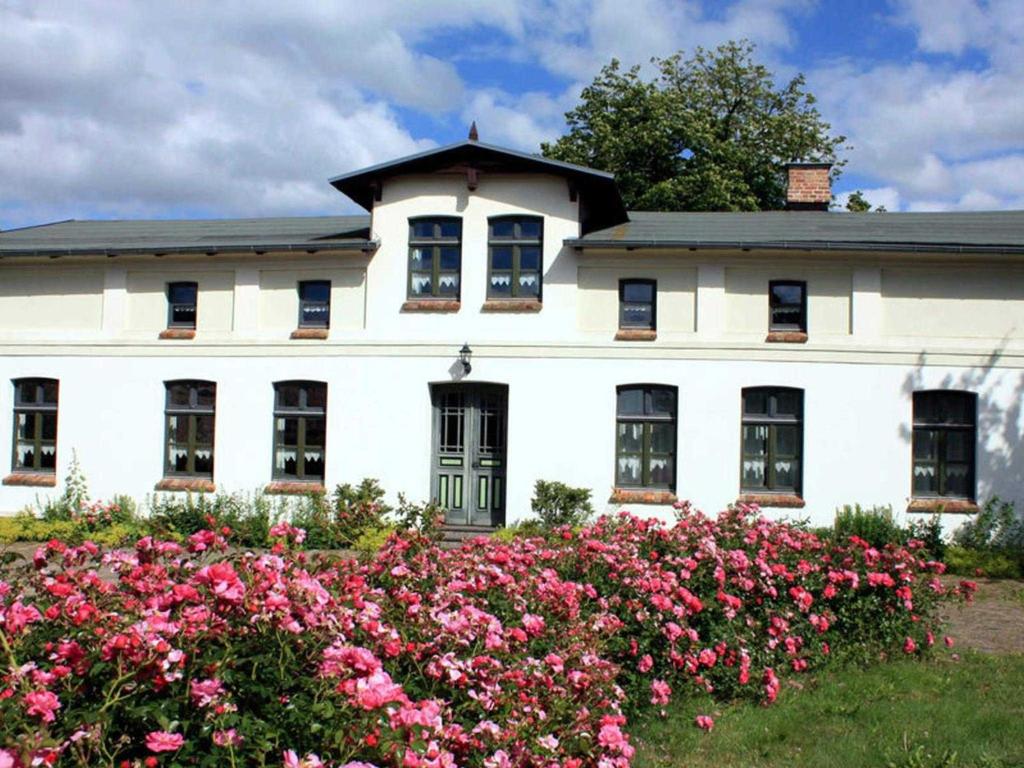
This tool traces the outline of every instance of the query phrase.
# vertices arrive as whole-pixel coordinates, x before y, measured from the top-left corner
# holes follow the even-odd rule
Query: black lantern
[[[459,352],[459,360],[463,368],[463,374],[467,375],[472,371],[471,361],[472,351],[467,342],[465,342]]]

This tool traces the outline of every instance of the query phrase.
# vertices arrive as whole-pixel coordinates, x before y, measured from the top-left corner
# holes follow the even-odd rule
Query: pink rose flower
[[[705,715],[698,715],[695,719],[696,726],[701,729],[710,732],[714,726],[714,721],[712,717]]]
[[[155,753],[176,751],[181,748],[184,742],[184,737],[180,734],[176,734],[163,731],[153,731],[146,735],[146,746],[150,751]]]

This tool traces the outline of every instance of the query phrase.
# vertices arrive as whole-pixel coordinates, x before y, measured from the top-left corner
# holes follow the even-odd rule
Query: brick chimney
[[[831,203],[831,191],[829,174],[832,164],[824,162],[792,162],[787,165],[788,179],[786,201],[786,210],[806,211],[810,210],[827,211]]]

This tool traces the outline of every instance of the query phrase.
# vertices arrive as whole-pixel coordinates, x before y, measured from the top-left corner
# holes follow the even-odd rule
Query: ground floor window
[[[776,387],[753,387],[742,390],[742,426],[741,491],[755,493],[772,492],[800,494],[802,479],[803,391],[799,389]]]
[[[172,381],[166,383],[166,396],[165,419],[166,428],[165,453],[165,475],[213,479],[216,383],[204,381]]]
[[[616,436],[616,486],[623,488],[643,488],[675,490],[677,391],[675,387],[652,385],[628,385],[619,387],[617,391]]]
[[[273,477],[279,480],[323,483],[325,474],[326,415],[327,385],[321,382],[301,381],[275,383],[274,428],[274,454]]]
[[[27,378],[14,380],[14,446],[12,467],[15,472],[33,472],[53,474],[56,468],[57,418],[59,384],[57,380],[38,378]]]
[[[975,499],[975,458],[977,398],[974,393],[959,391],[921,391],[913,393],[912,488],[914,497],[949,497],[963,499]]]

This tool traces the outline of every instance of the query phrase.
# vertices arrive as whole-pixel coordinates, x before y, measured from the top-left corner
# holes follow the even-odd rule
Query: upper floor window
[[[648,385],[630,385],[617,388],[616,486],[624,488],[645,488],[675,490],[676,414],[677,391],[675,387]]]
[[[797,495],[801,494],[802,472],[803,391],[799,389],[776,387],[757,387],[742,389],[742,433],[741,490],[749,492],[787,492]]]
[[[330,328],[330,311],[331,285],[330,281],[320,280],[300,281],[298,285],[299,299],[299,328]]]
[[[913,465],[912,492],[914,497],[950,497],[964,499],[975,499],[975,460],[977,396],[973,393],[961,391],[921,391],[913,393]]]
[[[785,332],[807,333],[807,323],[806,283],[801,281],[783,280],[777,280],[769,282],[770,321],[769,332]]]
[[[213,479],[214,449],[216,383],[203,381],[173,381],[166,384],[165,427],[165,475],[196,477]]]
[[[436,297],[457,300],[460,296],[461,252],[461,219],[454,217],[413,218],[409,223],[409,273],[408,298],[417,299]]]
[[[58,403],[59,384],[57,380],[38,378],[14,380],[14,452],[12,467],[14,472],[35,472],[51,474],[55,472],[56,462]]]
[[[195,329],[197,320],[197,296],[198,290],[196,282],[172,282],[167,285],[168,313],[168,319],[167,324],[168,328]]]
[[[503,216],[489,219],[489,273],[487,293],[487,299],[523,298],[536,300],[541,298],[542,273],[543,218],[531,216]]]
[[[274,414],[274,454],[273,477],[278,480],[323,483],[325,466],[326,409],[327,387],[326,383],[303,381],[289,381],[274,384],[275,395]]]
[[[656,329],[656,281],[648,279],[622,279],[619,284],[619,328],[623,330],[648,330],[652,331]]]

